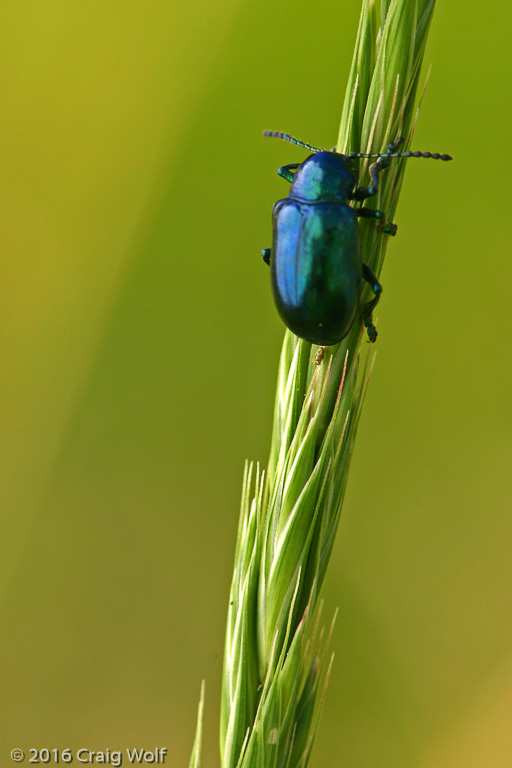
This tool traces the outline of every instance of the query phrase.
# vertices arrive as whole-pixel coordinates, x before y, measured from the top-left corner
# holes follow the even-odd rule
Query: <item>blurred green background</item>
[[[286,192],[276,167],[306,157],[300,149],[260,139],[262,128],[288,131],[317,144],[331,146],[336,138],[360,7],[359,0],[306,2],[256,0],[162,0],[5,2],[0,9],[1,325],[1,667],[0,764],[8,766],[11,748],[169,748],[168,766],[186,766],[191,747],[201,678],[207,681],[204,766],[218,766],[217,730],[224,627],[244,458],[267,461],[277,364],[283,329],[272,304],[261,248],[269,246],[271,205]],[[425,60],[434,64],[413,148],[452,153],[453,164],[410,163],[397,216],[399,235],[390,245],[384,270],[377,361],[359,433],[338,541],[325,588],[326,618],[341,607],[333,643],[337,656],[311,765],[359,768],[509,768],[512,763],[511,463],[510,246],[510,4],[500,0],[485,14],[479,4],[439,2]]]

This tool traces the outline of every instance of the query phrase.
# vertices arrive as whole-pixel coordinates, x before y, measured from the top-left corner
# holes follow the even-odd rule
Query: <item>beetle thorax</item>
[[[343,155],[332,152],[318,152],[309,156],[299,168],[296,173],[290,189],[290,197],[313,202],[345,202],[355,185],[355,179],[350,169],[349,160]]]

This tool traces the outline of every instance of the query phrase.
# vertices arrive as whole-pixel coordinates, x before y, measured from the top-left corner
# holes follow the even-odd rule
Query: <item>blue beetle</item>
[[[451,160],[451,156],[425,152],[396,152],[402,139],[390,144],[385,153],[351,153],[347,155],[318,148],[280,132],[264,131],[264,136],[280,138],[314,152],[303,162],[279,167],[278,174],[291,183],[288,197],[277,202],[273,209],[273,247],[262,251],[263,258],[271,268],[271,282],[276,307],[286,326],[299,337],[323,347],[336,344],[347,335],[358,313],[363,280],[370,284],[375,297],[362,307],[361,313],[370,341],[374,343],[378,335],[371,317],[380,296],[383,287],[371,270],[362,260],[358,222],[358,217],[373,218],[383,232],[392,236],[396,234],[397,226],[387,221],[383,211],[364,207],[352,208],[348,201],[362,201],[376,194],[378,187],[378,175],[397,157],[429,157],[434,159]],[[351,163],[354,158],[378,158],[370,167],[371,187],[357,187]]]

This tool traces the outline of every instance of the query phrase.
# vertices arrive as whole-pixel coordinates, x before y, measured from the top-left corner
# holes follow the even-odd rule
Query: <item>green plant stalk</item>
[[[296,768],[307,765],[317,727],[327,677],[326,642],[319,627],[320,593],[338,525],[359,418],[368,382],[370,353],[362,323],[356,321],[348,335],[337,345],[326,349],[322,364],[314,365],[317,348],[286,331],[279,368],[272,440],[267,473],[247,465],[244,478],[240,518],[228,612],[222,690],[220,742],[222,768]],[[415,101],[426,40],[436,0],[364,0],[337,145],[337,151],[384,152],[390,141],[402,136],[408,149],[416,113]],[[388,220],[393,221],[407,161],[397,160],[381,175],[378,196],[371,199],[371,206],[385,210]],[[369,220],[361,220],[360,227],[364,260],[379,277],[389,238]],[[368,160],[360,161],[358,184],[368,185]],[[200,737],[196,738],[190,767],[201,766]],[[362,349],[369,350],[360,364]],[[371,298],[370,294],[362,296],[362,304]]]

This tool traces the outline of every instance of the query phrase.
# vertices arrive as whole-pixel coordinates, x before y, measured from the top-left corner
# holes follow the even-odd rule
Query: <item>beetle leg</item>
[[[383,233],[387,234],[391,236],[395,236],[397,232],[397,225],[393,223],[389,222],[383,222],[379,227]]]
[[[350,196],[350,199],[358,201],[362,201],[375,195],[378,190],[378,174],[388,167],[390,163],[390,158],[382,157],[370,166],[369,171],[371,177],[372,183],[369,187],[357,187]]]
[[[279,175],[286,180],[291,183],[294,179],[294,175],[298,168],[300,167],[301,163],[293,163],[295,164],[290,164],[282,166],[278,169],[278,175]]]
[[[379,173],[388,168],[393,158],[391,156],[404,140],[400,137],[398,140],[389,144],[384,155],[378,158],[378,160],[370,166],[369,171],[372,183],[369,187],[359,187],[354,190],[350,196],[350,199],[361,201],[376,194],[378,190],[378,179]]]
[[[364,280],[370,284],[375,295],[374,299],[363,306],[362,311],[364,325],[366,328],[370,342],[375,342],[377,337],[377,331],[372,320],[372,313],[380,298],[380,295],[382,291],[382,286],[379,282],[374,274],[366,264],[362,264],[362,276]]]
[[[358,201],[362,201],[375,195],[378,190],[378,174],[388,167],[390,163],[390,158],[382,157],[370,166],[369,171],[371,177],[372,183],[369,187],[357,187],[350,196],[350,199]]]
[[[377,219],[379,229],[385,233],[392,236],[396,235],[397,229],[397,225],[390,222],[386,222],[385,213],[381,210],[366,208],[359,208],[354,210],[355,215],[362,218],[373,218]]]
[[[270,266],[271,249],[267,248],[262,250],[262,257],[265,263]]]

